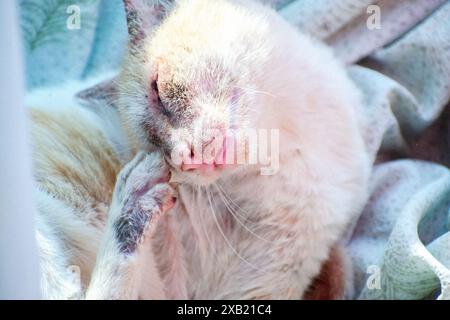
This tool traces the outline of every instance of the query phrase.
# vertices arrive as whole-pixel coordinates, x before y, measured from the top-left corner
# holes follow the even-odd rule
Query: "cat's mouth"
[[[208,174],[215,171],[219,170],[219,171],[223,169],[226,165],[218,163],[212,162],[214,163],[203,163],[197,164],[193,163],[187,164],[183,163],[180,167],[181,172],[195,172],[195,171],[199,172],[203,174]]]
[[[225,163],[225,159],[227,147],[220,139],[214,137],[206,142],[201,141],[201,144],[187,143],[179,143],[174,145],[170,150],[166,150],[166,161],[180,177],[193,183],[200,184],[210,183],[218,179],[227,166]],[[214,141],[219,143],[212,145]]]
[[[171,168],[172,175],[174,182],[179,182],[188,183],[196,185],[209,185],[217,181],[223,175],[225,170],[226,170],[227,166],[223,164],[214,163],[188,164],[174,165],[172,161],[168,160],[168,162]]]

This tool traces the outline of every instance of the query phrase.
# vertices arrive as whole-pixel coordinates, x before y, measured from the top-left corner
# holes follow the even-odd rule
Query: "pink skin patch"
[[[172,196],[165,202],[164,202],[163,206],[162,211],[166,212],[166,211],[170,210],[174,207],[176,202],[176,198]]]
[[[222,169],[226,167],[235,166],[235,157],[232,158],[232,163],[227,163],[227,153],[228,147],[230,140],[225,137],[223,140],[222,147],[217,153],[213,161],[205,161],[206,157],[202,156],[200,164],[198,161],[195,161],[195,156],[191,156],[190,163],[181,163],[181,171],[192,171],[197,170],[206,173]]]

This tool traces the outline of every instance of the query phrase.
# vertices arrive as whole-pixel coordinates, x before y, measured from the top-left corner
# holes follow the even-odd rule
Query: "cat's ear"
[[[126,14],[127,23],[129,38],[129,43],[131,47],[139,46],[141,42],[151,30],[158,26],[172,8],[176,0],[123,0]]]
[[[111,78],[93,86],[83,90],[77,93],[76,96],[77,101],[84,105],[92,106],[95,105],[107,105],[116,108],[117,100],[118,96],[117,83],[117,78]]]

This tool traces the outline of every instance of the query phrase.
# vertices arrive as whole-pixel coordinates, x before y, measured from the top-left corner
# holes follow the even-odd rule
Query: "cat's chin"
[[[220,179],[220,175],[218,174],[210,175],[212,174],[205,175],[199,174],[193,177],[189,177],[188,180],[189,182],[190,180],[191,184],[201,186],[208,186],[213,184],[219,180]]]
[[[222,174],[222,170],[212,170],[208,171],[196,170],[192,170],[194,171],[185,172],[181,172],[180,171],[179,176],[184,183],[201,186],[207,186],[213,184],[218,181],[221,177],[223,173]]]
[[[172,181],[175,182],[190,184],[198,186],[208,186],[213,184],[219,180],[230,175],[234,168],[227,168],[221,167],[223,168],[218,168],[207,170],[203,170],[201,169],[185,171],[177,170],[172,170]]]

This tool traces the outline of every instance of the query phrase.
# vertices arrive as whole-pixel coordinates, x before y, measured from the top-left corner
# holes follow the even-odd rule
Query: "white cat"
[[[39,185],[39,222],[38,237],[42,267],[44,295],[49,298],[73,298],[126,299],[149,298],[226,299],[301,299],[326,260],[331,259],[330,269],[335,267],[338,287],[329,297],[338,298],[343,295],[343,253],[338,250],[331,251],[366,200],[370,162],[365,150],[355,111],[360,106],[359,93],[329,49],[295,30],[271,9],[253,1],[201,0],[178,1],[161,24],[154,29],[149,17],[162,8],[141,0],[127,0],[126,5],[131,47],[116,83],[117,107],[131,150],[142,150],[122,169],[120,157],[109,137],[114,136],[114,127],[105,127],[83,108],[63,108],[49,112],[41,108],[32,108],[35,175]],[[230,149],[230,132],[265,132],[277,132],[280,140],[271,140],[269,161],[280,160],[274,173],[260,174],[267,164],[252,163],[225,165],[220,161]],[[250,157],[250,139],[232,159]],[[70,265],[80,266],[81,283],[67,270]],[[214,144],[208,151],[213,161],[205,161],[203,151]],[[201,163],[190,163],[192,159],[201,158]],[[182,154],[181,161],[175,161],[174,156]]]

